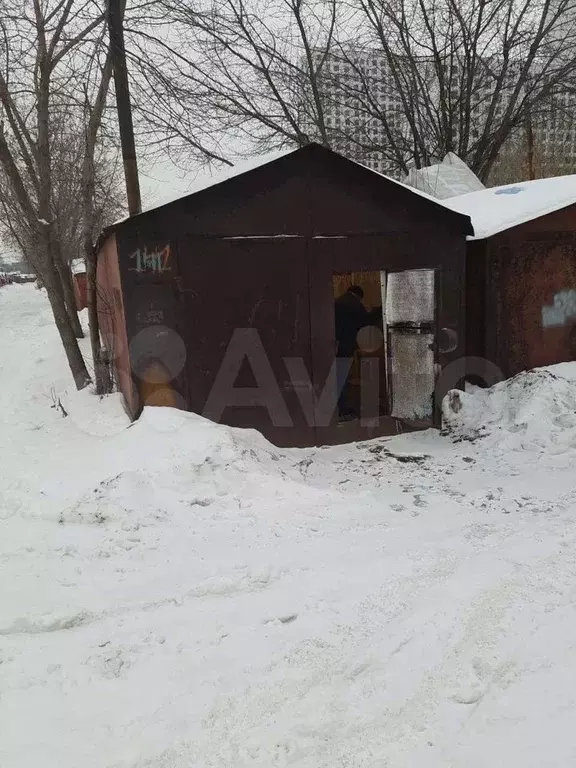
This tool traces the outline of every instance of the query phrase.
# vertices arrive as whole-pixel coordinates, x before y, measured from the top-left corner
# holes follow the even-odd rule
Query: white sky
[[[140,180],[143,209],[155,207],[176,199],[186,194],[193,185],[198,176],[205,172],[201,171],[197,173],[183,171],[174,165],[169,159],[157,162],[152,166],[144,166],[140,172]]]
[[[151,166],[143,163],[140,164],[140,177],[142,201],[144,210],[167,203],[184,195],[193,188],[199,177],[213,173],[218,173],[218,169],[200,169],[196,172],[192,171],[183,171],[177,167],[169,159],[164,159]],[[20,258],[7,244],[0,240],[0,262]]]

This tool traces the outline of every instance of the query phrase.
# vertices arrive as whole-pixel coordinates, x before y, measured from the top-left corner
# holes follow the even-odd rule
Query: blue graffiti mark
[[[571,289],[561,291],[554,295],[552,305],[544,305],[542,308],[542,328],[560,327],[565,326],[568,320],[576,319],[576,290]]]
[[[511,187],[497,190],[495,192],[496,195],[515,195],[523,191],[522,187],[515,186]]]

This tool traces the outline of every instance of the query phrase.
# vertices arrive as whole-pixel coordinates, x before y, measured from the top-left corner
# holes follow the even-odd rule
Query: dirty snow
[[[575,765],[576,647],[576,366],[567,364],[521,376],[490,391],[461,395],[458,413],[451,412],[446,436],[428,432],[357,446],[301,451],[277,450],[256,433],[231,430],[171,409],[147,409],[139,422],[129,425],[117,396],[100,401],[89,393],[60,395],[69,383],[45,296],[30,285],[0,288],[0,566],[0,765],[5,768],[269,768],[276,766],[302,768],[534,768]]]
[[[452,438],[472,441],[482,436],[482,447],[503,456],[512,451],[521,450],[523,458],[532,453],[537,455],[540,462],[556,464],[562,459],[568,467],[573,466],[576,443],[576,363],[565,363],[554,366],[541,368],[517,375],[486,390],[477,389],[472,393],[453,392],[445,401],[443,416],[445,430]]]

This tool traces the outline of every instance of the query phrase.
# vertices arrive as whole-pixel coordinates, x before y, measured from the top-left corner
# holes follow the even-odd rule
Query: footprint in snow
[[[469,674],[464,676],[455,688],[450,692],[450,698],[457,703],[469,705],[477,703],[482,699],[486,692],[487,686],[473,670],[470,670]]]

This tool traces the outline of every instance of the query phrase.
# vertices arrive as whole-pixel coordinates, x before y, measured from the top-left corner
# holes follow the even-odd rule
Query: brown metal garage
[[[230,425],[257,428],[276,444],[289,446],[323,444],[393,433],[403,428],[438,423],[439,392],[433,395],[435,374],[465,355],[465,286],[466,236],[473,234],[470,219],[427,196],[380,175],[316,144],[272,157],[248,170],[234,168],[234,175],[180,199],[117,224],[101,237],[99,260],[99,293],[107,346],[115,358],[120,386],[133,416],[145,403],[174,404]],[[359,418],[339,425],[336,413],[334,300],[351,283],[362,283],[370,308],[379,315],[384,342],[378,350],[370,341],[357,355],[350,376],[350,390],[362,394]],[[403,292],[423,289],[421,301],[405,303]],[[439,344],[440,332],[450,341]],[[408,390],[415,377],[421,384]]]

